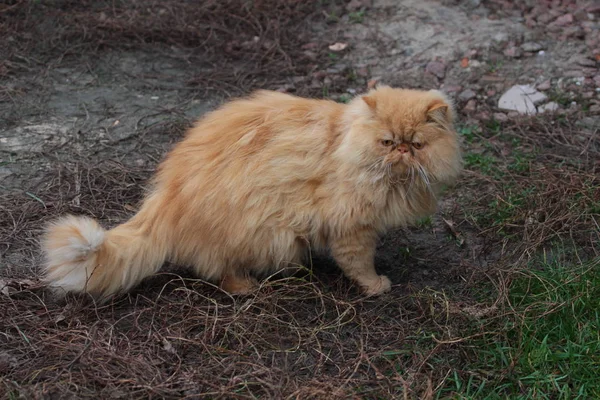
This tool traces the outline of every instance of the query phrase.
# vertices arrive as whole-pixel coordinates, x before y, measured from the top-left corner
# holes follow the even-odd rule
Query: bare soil
[[[588,1],[393,1],[309,2],[286,0],[205,2],[167,1],[92,2],[11,0],[0,3],[0,358],[0,392],[11,398],[393,398],[432,398],[452,370],[461,372],[461,363],[472,354],[454,340],[473,319],[501,310],[505,288],[515,267],[523,267],[540,252],[551,254],[557,242],[570,244],[581,258],[598,257],[600,84],[600,9]],[[317,258],[296,276],[268,279],[254,296],[232,298],[174,265],[105,306],[75,295],[57,303],[38,282],[41,259],[37,240],[46,222],[66,212],[93,216],[109,228],[131,217],[158,162],[196,118],[229,98],[261,87],[343,101],[378,81],[404,87],[441,88],[455,99],[468,162],[462,181],[446,193],[437,215],[415,227],[392,232],[381,240],[376,259],[378,271],[392,278],[393,292],[376,299],[364,299],[328,258]],[[497,109],[498,97],[515,83],[536,85],[561,106],[557,113],[528,118]],[[328,49],[337,42],[349,45],[342,52]]]

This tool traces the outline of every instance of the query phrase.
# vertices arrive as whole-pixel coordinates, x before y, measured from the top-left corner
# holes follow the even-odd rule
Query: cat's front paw
[[[371,281],[361,283],[362,288],[364,292],[367,296],[377,296],[390,291],[391,289],[391,282],[387,276],[381,275],[377,277],[379,278]]]

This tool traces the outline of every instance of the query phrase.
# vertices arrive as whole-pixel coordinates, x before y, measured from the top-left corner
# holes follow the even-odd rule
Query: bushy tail
[[[48,228],[42,244],[46,259],[45,270],[45,279],[49,286],[59,293],[76,292],[84,292],[100,298],[105,298],[116,293],[127,291],[146,277],[155,273],[165,261],[166,253],[162,245],[155,242],[150,235],[129,223],[118,226],[106,232],[95,220],[85,217],[66,216],[52,224]]]

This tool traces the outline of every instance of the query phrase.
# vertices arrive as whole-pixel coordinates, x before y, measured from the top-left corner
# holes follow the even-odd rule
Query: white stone
[[[547,99],[546,95],[538,91],[530,85],[515,85],[502,95],[499,100],[498,107],[504,110],[516,111],[522,114],[537,114],[536,104],[540,103]]]

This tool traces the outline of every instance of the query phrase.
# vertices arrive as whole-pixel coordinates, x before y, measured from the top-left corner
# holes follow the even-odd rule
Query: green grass
[[[497,169],[495,168],[496,160],[491,156],[486,154],[476,153],[467,153],[464,157],[465,166],[470,169],[479,169],[483,173],[487,175],[493,175]]]
[[[478,129],[478,125],[466,125],[458,128],[457,131],[462,138],[468,143],[472,143],[475,138],[478,137],[476,133]]]
[[[484,330],[484,334],[468,342],[469,363],[449,374],[443,389],[438,392],[438,398],[479,399],[581,399],[600,398],[600,258],[575,266],[563,263],[560,256],[556,257],[545,255],[526,270],[519,272],[508,289],[508,305],[502,315],[474,322],[473,331]]]
[[[362,23],[364,20],[365,15],[365,11],[355,11],[357,12],[352,12],[348,14],[350,22],[353,23]]]

